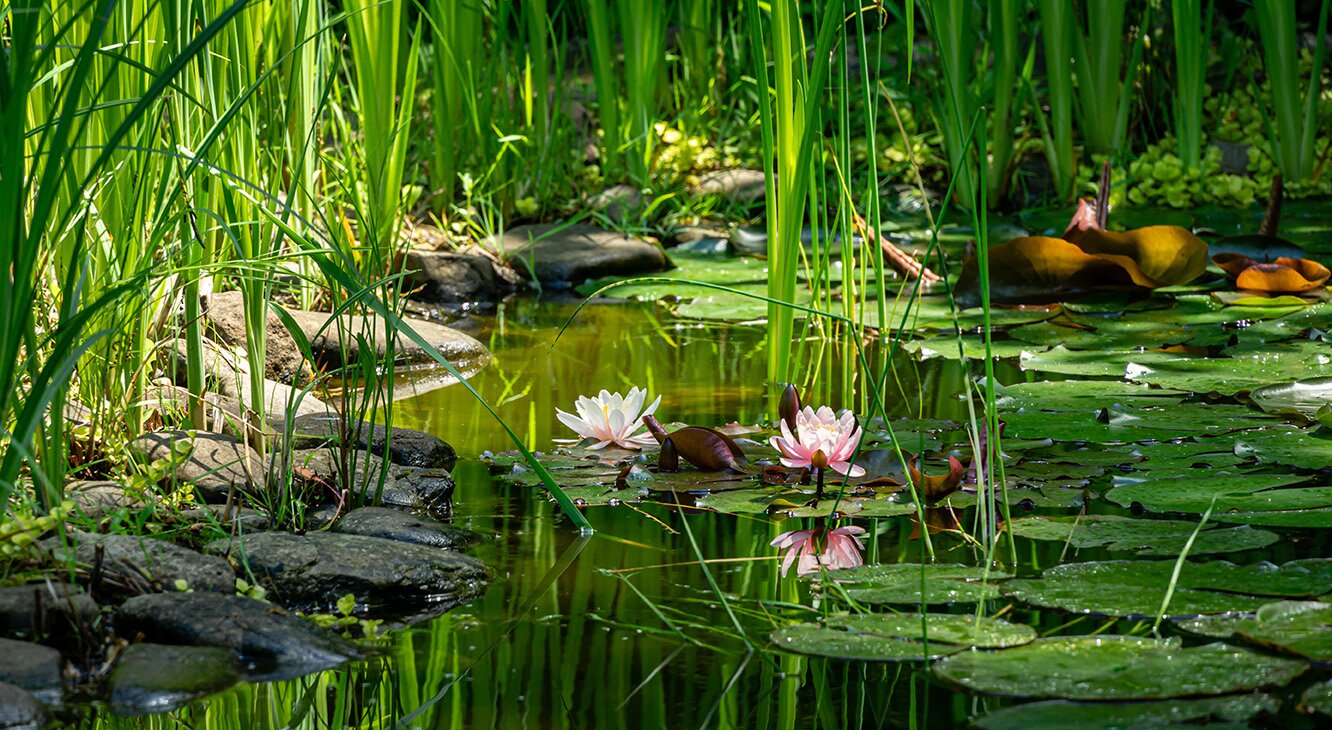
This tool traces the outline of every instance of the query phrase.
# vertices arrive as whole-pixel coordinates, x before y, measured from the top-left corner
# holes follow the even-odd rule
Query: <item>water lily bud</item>
[[[679,456],[674,441],[668,437],[662,442],[658,462],[658,471],[672,473],[679,471]]]
[[[822,449],[817,450],[811,455],[810,460],[811,466],[820,470],[828,468],[829,464],[828,458]]]
[[[781,419],[794,434],[796,430],[796,417],[801,407],[799,395],[797,390],[793,384],[787,384],[780,399],[779,408],[779,414]]]

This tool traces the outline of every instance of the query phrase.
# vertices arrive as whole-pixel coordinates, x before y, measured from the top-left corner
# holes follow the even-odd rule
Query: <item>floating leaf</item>
[[[907,471],[911,482],[923,497],[926,502],[933,504],[943,499],[952,493],[960,489],[962,480],[965,475],[965,468],[956,458],[949,455],[949,473],[941,475],[927,476],[917,469],[918,460],[914,458],[907,463]]]
[[[1305,712],[1315,713],[1326,716],[1332,716],[1332,680],[1313,685],[1308,688],[1301,697],[1300,706]]]
[[[1307,528],[1332,528],[1332,507],[1297,510],[1277,510],[1261,512],[1234,512],[1213,514],[1213,519],[1220,522],[1245,524],[1247,525]]]
[[[1116,487],[1106,492],[1105,499],[1125,507],[1137,505],[1151,512],[1185,512],[1202,513],[1211,508],[1216,512],[1241,511],[1254,512],[1302,509],[1332,506],[1332,487],[1284,488],[1308,480],[1298,475],[1231,473],[1208,473],[1204,478],[1196,475],[1148,480]]]
[[[1309,469],[1321,469],[1332,465],[1332,434],[1325,429],[1300,429],[1292,427],[1277,428],[1249,431],[1238,435],[1233,446],[1236,456],[1256,459],[1261,463],[1273,463]]]
[[[968,691],[1005,696],[1086,700],[1140,700],[1225,694],[1287,684],[1306,670],[1304,662],[1262,655],[1220,644],[1184,649],[1177,640],[1118,636],[1083,636],[1039,639],[1026,645],[1000,651],[968,651],[944,659],[935,665],[935,675]]]
[[[1122,262],[1091,254],[1071,242],[1054,237],[1031,236],[1014,239],[988,250],[991,301],[998,303],[1049,303],[1080,297],[1101,290],[1135,288],[1134,276]],[[979,305],[979,273],[976,259],[969,257],[964,262],[955,290],[955,299],[963,306]]]
[[[1077,549],[1103,547],[1112,551],[1132,551],[1141,556],[1171,556],[1179,554],[1197,527],[1197,523],[1168,520],[1153,520],[1112,515],[1086,515],[1057,517],[1037,516],[1016,519],[1008,523],[1014,534],[1027,539],[1064,542]],[[1238,552],[1267,546],[1278,540],[1276,533],[1244,527],[1221,529],[1207,529],[1200,532],[1190,548],[1190,555]]]
[[[909,604],[941,604],[959,602],[974,602],[997,597],[1000,593],[996,583],[1012,578],[1008,574],[979,567],[939,564],[908,564],[903,563],[865,566],[839,571],[832,576],[848,593],[851,598],[864,603]]]
[[[693,426],[684,426],[667,434],[657,420],[650,415],[645,415],[642,420],[659,444],[670,439],[679,458],[684,459],[703,471],[717,471],[728,470],[746,472],[751,470],[744,453],[732,438],[712,428]]]
[[[1261,648],[1299,656],[1320,663],[1332,662],[1332,604],[1312,601],[1280,601],[1261,606],[1253,618],[1207,617],[1177,622],[1182,629],[1196,633],[1223,638],[1234,638]]]
[[[1332,402],[1332,377],[1323,377],[1271,385],[1253,390],[1250,394],[1250,399],[1265,411],[1275,413],[1297,413],[1312,417],[1323,407]]]
[[[1215,725],[1211,723],[1233,723],[1238,727],[1249,728],[1248,720],[1262,713],[1275,713],[1279,705],[1272,697],[1262,694],[1247,694],[1238,696],[1146,702],[1075,702],[1064,700],[1050,700],[1008,707],[976,720],[976,725],[984,730],[1063,730],[1074,727],[1084,730],[1146,730],[1178,726]]]
[[[1030,604],[1079,613],[1131,617],[1155,617],[1159,612],[1175,567],[1175,560],[1148,561],[1138,560],[1064,564],[1049,569],[1038,579],[1009,580],[1002,586],[1006,595]],[[1332,560],[1309,559],[1289,562],[1279,567],[1269,564],[1239,566],[1225,561],[1201,563],[1187,562],[1183,565],[1166,616],[1183,616],[1257,610],[1272,597],[1299,598],[1318,596],[1332,590]]]
[[[1004,648],[1025,644],[1035,639],[1035,632],[1030,626],[1010,623],[997,619],[967,615],[925,614],[923,621],[920,614],[874,614],[826,619],[822,624],[806,623],[775,629],[770,636],[771,642],[783,650],[825,657],[872,661],[920,661],[937,658],[972,647],[987,648]]]
[[[1208,248],[1206,243],[1184,228],[1171,225],[1157,225],[1121,232],[1092,229],[1085,231],[1079,236],[1077,244],[1082,250],[1123,264],[1139,286],[1154,288],[1184,284],[1196,278],[1206,270]]]
[[[1234,280],[1237,288],[1247,291],[1254,291],[1275,294],[1297,294],[1311,291],[1323,285],[1332,275],[1328,268],[1317,262],[1308,259],[1281,257],[1270,263],[1260,262],[1238,253],[1220,253],[1211,259]]]

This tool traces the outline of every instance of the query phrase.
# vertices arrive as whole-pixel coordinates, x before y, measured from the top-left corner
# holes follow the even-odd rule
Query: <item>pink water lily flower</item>
[[[643,411],[647,390],[633,387],[626,396],[602,389],[596,397],[581,396],[575,403],[576,415],[557,409],[557,418],[584,439],[592,438],[599,441],[588,448],[600,449],[612,444],[627,449],[638,449],[642,446],[655,443],[654,437],[648,433],[637,433],[643,426],[642,417],[652,414],[660,403],[660,395]]]
[[[796,425],[794,435],[785,421],[780,422],[781,436],[772,437],[770,444],[782,453],[781,463],[789,468],[810,468],[821,469],[830,467],[837,473],[852,477],[859,477],[865,474],[864,468],[849,463],[859,445],[862,434],[851,411],[843,410],[839,417],[827,406],[820,407],[817,411],[808,406],[796,414]]]
[[[846,526],[830,530],[820,527],[809,530],[792,531],[781,534],[770,544],[786,552],[781,569],[782,577],[786,576],[793,564],[797,564],[797,575],[804,576],[818,573],[820,569],[835,570],[863,565],[862,552],[864,548],[858,536],[866,532],[862,527]]]

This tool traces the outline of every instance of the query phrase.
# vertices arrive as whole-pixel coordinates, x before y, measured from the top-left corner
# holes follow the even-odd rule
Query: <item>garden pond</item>
[[[926,512],[924,536],[903,473],[892,439],[931,475],[946,472],[949,453],[969,462],[967,385],[984,374],[979,309],[962,312],[960,339],[942,296],[932,293],[906,314],[906,297],[884,305],[895,322],[909,315],[911,336],[888,349],[871,343],[864,355],[874,370],[893,365],[882,395],[889,419],[861,417],[866,433],[860,460],[877,479],[852,480],[836,503],[845,520],[865,528],[866,566],[808,578],[782,577],[773,538],[830,512],[830,499],[813,504],[807,484],[764,485],[754,475],[655,470],[656,448],[642,454],[554,443],[570,434],[554,417],[581,395],[640,386],[663,399],[656,415],[664,423],[731,427],[751,461],[777,460],[767,441],[774,420],[761,301],[664,282],[630,285],[580,308],[577,295],[511,300],[467,322],[496,358],[470,382],[544,462],[597,530],[588,537],[564,517],[496,425],[461,387],[440,388],[397,402],[392,422],[440,435],[457,447],[455,522],[493,537],[473,551],[497,576],[482,598],[422,625],[386,632],[373,660],[291,681],[240,686],[164,716],[125,718],[95,709],[87,722],[100,727],[751,728],[955,727],[974,721],[987,728],[1318,725],[1316,714],[1332,712],[1332,571],[1332,441],[1319,408],[1332,401],[1332,302],[1216,300],[1225,278],[1212,271],[1197,283],[1136,300],[1103,297],[1081,304],[994,310],[994,351],[1008,526],[996,550],[1005,570],[978,561],[976,492],[964,488]],[[806,404],[836,404],[858,371],[856,343],[813,338],[802,344],[818,374],[803,394]],[[666,275],[761,291],[765,262],[708,253],[700,246],[671,254],[680,268]],[[1292,204],[1282,234],[1324,261],[1332,251],[1326,213]],[[1226,235],[1256,228],[1256,214],[1215,212],[1179,221]],[[944,242],[956,248],[968,232],[957,229]],[[1019,219],[1030,230],[1055,224]],[[1138,210],[1118,219],[1158,216]]]

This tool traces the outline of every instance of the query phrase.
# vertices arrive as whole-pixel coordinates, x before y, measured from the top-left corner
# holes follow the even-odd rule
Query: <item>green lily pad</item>
[[[1332,528],[1332,508],[1317,508],[1302,510],[1277,510],[1262,512],[1236,512],[1213,514],[1213,519],[1220,522],[1245,524],[1249,525],[1303,528]]]
[[[1332,716],[1332,680],[1313,685],[1308,688],[1300,698],[1300,708],[1306,712],[1313,713],[1325,716]]]
[[[1228,357],[1203,357],[1158,351],[1136,352],[1088,352],[1056,347],[1045,352],[1024,354],[1021,359],[1022,369],[1076,375],[1114,377],[1179,390],[1204,393],[1213,392],[1229,395],[1271,384],[1323,375],[1332,361],[1325,344],[1317,342],[1318,348],[1310,347],[1310,343],[1290,343],[1257,348],[1227,350]]]
[[[1155,617],[1159,612],[1175,567],[1175,560],[1148,561],[1138,560],[1064,564],[1048,569],[1039,579],[1019,579],[1006,582],[1002,588],[1006,595],[1030,604],[1079,613],[1132,617]],[[1187,562],[1183,565],[1166,616],[1206,615],[1240,611],[1255,611],[1272,597],[1303,598],[1321,595],[1332,589],[1332,560],[1310,559],[1286,563],[1280,567],[1264,564],[1241,566],[1223,561],[1201,563]]]
[[[984,730],[1063,730],[1074,727],[1084,730],[1157,730],[1161,728],[1181,726],[1194,727],[1198,726],[1248,728],[1250,719],[1262,713],[1276,713],[1279,704],[1271,697],[1262,693],[1210,698],[1139,702],[1073,702],[1066,700],[1050,700],[1019,705],[1003,709],[976,720],[976,725]]]
[[[1041,639],[1026,645],[1000,651],[968,651],[948,657],[935,664],[935,674],[946,681],[973,692],[1007,696],[1085,700],[1141,700],[1228,694],[1262,687],[1284,685],[1302,674],[1307,666],[1303,662],[1257,654],[1221,644],[1184,649],[1177,640],[1116,636],[1084,636]]]
[[[1299,475],[1211,473],[1202,472],[1193,476],[1152,479],[1111,489],[1104,495],[1107,500],[1125,507],[1136,504],[1151,512],[1183,512],[1202,513],[1212,508],[1214,512],[1294,510],[1332,506],[1332,487],[1285,488],[1308,479]]]
[[[873,327],[916,329],[952,330],[954,326],[953,312],[944,296],[919,296],[914,300],[904,296],[887,301],[888,321],[884,323],[879,321],[877,307],[868,308],[864,325]],[[1059,314],[1059,308],[1044,309],[1032,308],[1010,308],[994,307],[990,313],[990,324],[997,327],[1024,324],[1049,319]],[[963,331],[982,326],[984,322],[984,312],[980,307],[957,311],[957,324]]]
[[[1263,605],[1252,618],[1204,617],[1178,623],[1182,629],[1196,633],[1223,638],[1234,638],[1261,648],[1299,656],[1320,663],[1332,662],[1332,604],[1313,601],[1281,601]]]
[[[1275,413],[1296,413],[1312,417],[1317,413],[1319,409],[1332,402],[1332,377],[1324,377],[1266,386],[1253,390],[1250,394],[1250,399],[1265,411]]]
[[[985,568],[942,564],[880,564],[841,570],[831,576],[855,601],[877,604],[923,604],[971,603],[998,597],[999,593],[997,583],[1012,578],[1009,574],[991,570],[987,577]]]
[[[1043,411],[1027,410],[1002,414],[1001,418],[1007,425],[1006,434],[1020,438],[1051,438],[1059,441],[1124,442],[1179,438],[1195,434],[1216,435],[1271,425],[1272,418],[1242,406],[1169,403],[1158,407],[1128,407],[1115,404],[1105,408],[1095,408],[1081,412],[1064,412],[1057,416]]]
[[[922,661],[955,653],[971,647],[990,648],[1006,648],[1031,642],[1037,636],[1031,626],[1009,623],[995,618],[941,614],[926,614],[923,622],[920,614],[876,614],[826,619],[822,624],[806,623],[775,629],[769,637],[773,644],[787,651],[834,658],[873,661]]]
[[[696,293],[693,298],[683,302],[673,309],[678,316],[693,319],[735,321],[754,321],[766,319],[768,311],[768,303],[764,300],[743,294],[693,287]],[[767,297],[767,284],[747,284],[727,285],[739,291]],[[798,290],[794,303],[804,306],[810,306],[810,297],[807,290]],[[800,310],[795,310],[797,318],[805,317],[806,313]]]
[[[969,359],[983,359],[986,355],[986,345],[982,338],[972,335],[968,335],[961,338],[962,347],[959,355],[958,339],[946,337],[936,337],[928,339],[915,339],[904,342],[901,347],[906,351],[915,354],[922,360],[937,358],[956,360],[962,357]],[[991,342],[990,355],[996,359],[1018,358],[1023,352],[1028,352],[1039,349],[1030,344],[1008,340],[996,340]]]
[[[1112,551],[1131,551],[1140,556],[1159,557],[1178,555],[1196,528],[1196,523],[1171,520],[1154,520],[1113,515],[1051,516],[1036,516],[1016,519],[1009,523],[1014,535],[1035,540],[1066,542],[1075,549],[1102,547]],[[1200,532],[1189,550],[1191,555],[1238,552],[1267,546],[1278,540],[1276,533],[1242,526],[1233,528],[1207,529]]]
[[[673,251],[670,258],[677,267],[671,271],[649,275],[654,279],[694,281],[732,286],[745,283],[767,283],[768,265],[766,261],[745,257],[735,257],[704,253]],[[604,296],[652,301],[669,297],[694,298],[707,289],[682,283],[654,281],[642,283],[627,283],[610,290]],[[639,277],[610,276],[587,282],[575,288],[580,295],[589,296],[607,284],[624,281],[631,282]]]
[[[1277,319],[1253,322],[1248,326],[1237,330],[1236,335],[1241,345],[1249,345],[1281,341],[1295,337],[1312,328],[1323,330],[1332,329],[1332,303],[1321,303],[1307,307],[1302,310]]]
[[[1234,442],[1234,453],[1240,457],[1255,458],[1261,463],[1272,463],[1308,469],[1321,469],[1332,465],[1332,439],[1324,436],[1332,436],[1332,429],[1301,429],[1287,426],[1247,432],[1239,435]]]
[[[1014,384],[998,388],[996,404],[1004,410],[1092,411],[1113,403],[1131,402],[1144,405],[1158,404],[1165,405],[1178,401],[1185,393],[1151,388],[1146,385],[1116,381],[1090,380],[1046,380]]]

